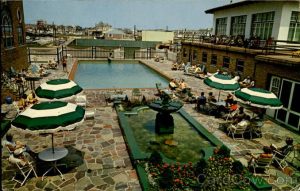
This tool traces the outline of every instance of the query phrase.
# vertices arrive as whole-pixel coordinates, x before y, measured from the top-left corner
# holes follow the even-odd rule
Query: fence
[[[161,50],[147,49],[143,49],[141,50],[136,50],[134,54],[134,58],[137,59],[150,59],[158,57],[159,58],[167,58],[167,54],[165,50]]]
[[[110,57],[118,59],[124,59],[125,57],[125,55],[124,50],[120,49],[120,48],[109,50],[98,47],[91,46],[93,47],[85,48],[76,48],[64,47],[63,49],[66,54],[69,54],[76,58],[88,58],[93,59],[102,58],[106,58]]]
[[[60,61],[63,56],[72,56],[73,58],[86,59],[94,59],[103,58],[105,59],[109,57],[116,59],[123,59],[127,58],[138,59],[146,59],[159,58],[168,59],[172,61],[177,61],[177,53],[162,49],[163,50],[157,50],[149,48],[150,49],[144,49],[134,50],[131,57],[128,51],[128,54],[126,58],[125,53],[123,48],[109,49],[104,49],[99,47],[77,48],[75,48],[62,46],[58,48],[28,48],[28,58],[30,63],[35,62],[47,62],[52,59],[56,61]]]
[[[42,63],[47,62],[50,60],[60,61],[63,56],[63,51],[61,47],[58,48],[29,48],[27,49],[28,61],[29,63],[36,62],[40,62]]]
[[[241,47],[247,49],[247,48],[252,49],[262,50],[263,53],[268,54],[275,54],[273,53],[284,54],[293,51],[300,50],[300,43],[298,42],[291,41],[275,40],[272,38],[270,38],[266,40],[262,40],[259,38],[252,37],[248,39],[246,39],[242,36],[238,35],[239,36],[224,36],[226,35],[218,36],[208,36],[194,35],[192,36],[187,36],[182,39],[182,42],[200,43],[209,43],[217,45],[233,46],[233,47],[236,46]]]

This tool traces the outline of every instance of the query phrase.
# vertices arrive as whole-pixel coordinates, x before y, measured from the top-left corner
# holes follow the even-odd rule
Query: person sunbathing
[[[175,79],[171,79],[170,83],[169,84],[169,88],[172,90],[176,90],[177,87],[178,89],[178,84]]]
[[[202,71],[200,67],[198,66],[197,66],[194,71],[194,73],[199,74],[197,73],[202,73]]]
[[[27,98],[27,102],[30,104],[34,104],[38,102],[38,101],[36,97],[34,92],[32,91],[28,94]]]
[[[13,140],[13,136],[11,134],[7,134],[6,136],[6,140],[3,141],[3,145],[7,147],[10,152],[11,156],[12,154],[14,158],[16,158],[21,160],[23,161],[19,161],[25,163],[26,161],[26,157],[23,157],[28,154],[33,158],[36,158],[37,154],[30,149],[27,145],[19,141],[15,141]],[[23,153],[26,152],[27,154]]]
[[[174,63],[173,62],[171,69],[172,70],[178,70],[179,69],[179,65],[176,63],[178,62]]]
[[[179,83],[178,91],[183,92],[181,93],[186,93],[187,85],[184,81],[184,79],[181,79],[181,81]]]
[[[25,109],[27,105],[27,101],[26,98],[27,98],[26,94],[23,94],[21,98],[19,99],[18,104],[17,104],[20,110],[21,110]]]

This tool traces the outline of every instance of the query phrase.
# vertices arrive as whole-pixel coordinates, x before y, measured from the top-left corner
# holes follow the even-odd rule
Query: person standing
[[[201,94],[197,99],[197,111],[204,110],[205,110],[205,107],[207,100],[204,94],[204,92],[201,92]]]
[[[67,72],[67,61],[65,57],[63,57],[62,63],[63,67],[63,71]]]

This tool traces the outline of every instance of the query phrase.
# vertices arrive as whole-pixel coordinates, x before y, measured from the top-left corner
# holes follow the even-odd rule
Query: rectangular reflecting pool
[[[135,115],[126,115],[125,111],[125,118],[123,118],[127,123],[131,133],[130,132],[131,136],[126,139],[135,139],[135,148],[130,148],[133,150],[150,155],[154,151],[158,151],[170,160],[179,162],[183,163],[192,162],[194,163],[200,160],[201,154],[201,149],[214,146],[210,141],[205,138],[187,121],[180,114],[176,112],[171,114],[174,119],[174,134],[155,134],[155,120],[157,112],[150,109],[147,109],[140,111]]]
[[[155,83],[161,83],[163,88],[168,86],[168,80],[157,72],[145,65],[136,61],[112,61],[112,63],[108,63],[107,61],[79,61],[77,71],[74,80],[77,83],[84,89],[95,89],[118,88],[156,88]]]

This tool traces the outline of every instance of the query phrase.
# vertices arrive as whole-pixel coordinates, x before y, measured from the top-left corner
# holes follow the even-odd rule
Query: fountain
[[[155,123],[155,132],[158,134],[173,134],[174,132],[174,121],[172,116],[171,113],[178,111],[183,105],[184,104],[179,101],[177,101],[171,100],[170,94],[169,94],[164,91],[160,91],[160,100],[156,100],[147,105],[154,110],[158,112],[156,116]]]

